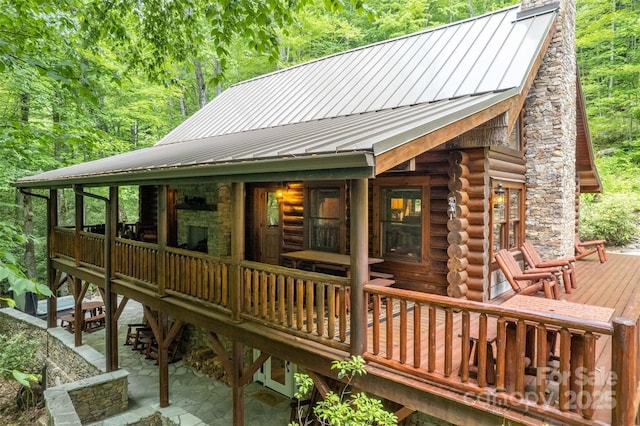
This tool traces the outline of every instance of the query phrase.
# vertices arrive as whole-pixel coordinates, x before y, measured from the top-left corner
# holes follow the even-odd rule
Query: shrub
[[[15,380],[24,385],[29,387],[29,381],[33,382],[38,380],[37,374],[40,368],[37,364],[37,359],[36,355],[37,345],[36,341],[30,340],[23,333],[18,333],[12,336],[0,335],[0,375],[6,379]]]
[[[331,368],[338,370],[338,378],[347,380],[345,387],[339,394],[332,391],[327,393],[324,400],[318,402],[313,409],[317,419],[321,425],[334,426],[359,426],[364,425],[393,426],[397,425],[397,419],[395,415],[386,411],[380,400],[373,398],[361,392],[354,395],[350,393],[351,383],[355,375],[362,375],[366,374],[364,358],[358,356],[353,356],[345,361],[334,361]],[[300,401],[307,395],[313,386],[313,382],[307,374],[296,373],[295,377],[298,389],[294,396]],[[292,422],[288,426],[304,426],[314,422],[302,415],[302,410],[299,403],[298,408],[298,423]]]
[[[609,245],[620,246],[628,244],[634,235],[638,233],[636,222],[636,218],[637,214],[629,204],[626,196],[622,194],[618,194],[591,200],[584,199],[580,211],[580,237],[584,240],[605,239]]]

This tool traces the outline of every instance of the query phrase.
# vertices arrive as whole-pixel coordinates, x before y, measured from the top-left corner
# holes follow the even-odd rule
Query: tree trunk
[[[195,71],[198,96],[199,104],[200,108],[202,108],[206,105],[207,101],[206,96],[206,86],[203,75],[201,63],[198,59],[194,59]]]
[[[181,114],[183,118],[186,118],[187,116],[187,111],[185,99],[184,97],[180,97],[179,100]]]
[[[214,60],[214,72],[216,77],[220,75],[222,71],[220,62],[217,58],[215,59]],[[220,95],[222,91],[222,86],[220,82],[218,82],[216,86],[216,96]]]
[[[35,244],[33,236],[34,232],[34,225],[31,196],[23,196],[24,226],[24,231],[27,236],[27,239],[25,245],[25,262],[27,277],[31,279],[37,279],[37,270],[35,252]]]

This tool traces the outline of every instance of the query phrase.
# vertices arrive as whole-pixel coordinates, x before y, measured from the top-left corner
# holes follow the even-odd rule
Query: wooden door
[[[281,242],[281,218],[280,203],[276,196],[276,188],[256,188],[254,192],[255,201],[254,208],[254,225],[256,228],[252,234],[256,236],[257,241],[252,242],[254,246],[255,260],[263,263],[278,264],[279,262]]]

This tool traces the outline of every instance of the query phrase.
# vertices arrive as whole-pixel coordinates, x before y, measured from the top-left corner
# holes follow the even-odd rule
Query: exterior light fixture
[[[283,200],[285,191],[283,188],[278,188],[276,191],[276,199],[280,201]]]
[[[404,199],[402,198],[391,198],[391,209],[394,210],[402,210],[404,207]]]
[[[494,208],[498,208],[499,209],[504,208],[505,202],[505,196],[506,192],[503,186],[501,181],[498,181],[498,182],[494,191],[493,204]]]
[[[448,199],[448,206],[447,210],[450,221],[454,219],[456,215],[456,209],[457,205],[456,202],[456,198],[453,196],[449,196]]]

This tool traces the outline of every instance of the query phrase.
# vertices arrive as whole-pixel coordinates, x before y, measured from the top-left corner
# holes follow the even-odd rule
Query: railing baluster
[[[437,328],[436,319],[436,308],[434,305],[430,305],[428,310],[429,314],[428,337],[428,373],[434,373],[436,366],[436,326]]]
[[[560,365],[559,374],[561,379],[559,387],[559,407],[561,411],[565,412],[570,409],[571,398],[569,385],[570,379],[570,342],[571,338],[569,330],[563,327],[560,332]]]
[[[422,336],[421,329],[421,306],[418,302],[414,302],[413,317],[414,321],[413,326],[414,326],[413,341],[413,357],[414,361],[413,364],[414,368],[420,368],[421,364],[422,353],[421,351],[422,347],[421,336]]]
[[[408,326],[407,317],[407,301],[403,299],[404,300],[400,300],[400,361],[402,364],[406,364],[407,352],[407,324]]]
[[[502,316],[497,319],[497,323],[496,356],[496,391],[506,391],[505,382],[506,340],[506,319]]]
[[[316,330],[318,336],[323,336],[324,332],[325,320],[325,293],[327,290],[327,285],[319,283],[316,286],[316,299],[317,321],[317,332]]]
[[[477,377],[478,386],[483,387],[487,386],[487,368],[493,368],[493,365],[489,366],[487,364],[487,315],[483,313],[479,316],[478,331],[478,341],[476,344],[477,358],[478,360]]]
[[[381,299],[379,295],[375,294],[373,296],[372,325],[372,352],[374,355],[378,355],[380,350],[380,311]]]
[[[582,407],[582,414],[585,419],[592,419],[595,411],[595,405],[596,395],[594,391],[595,389],[596,377],[596,360],[595,356],[596,348],[596,338],[592,332],[586,332],[584,336],[584,367],[586,371],[586,380],[584,381],[582,398],[580,402]]]
[[[450,377],[452,370],[452,363],[453,341],[453,309],[449,307],[445,309],[445,352],[444,369],[444,373],[445,377]]]
[[[546,391],[546,384],[547,362],[549,351],[547,344],[547,328],[543,323],[539,323],[536,328],[537,340],[536,348],[537,356],[536,387],[537,399],[537,403],[541,404],[545,403]]]
[[[308,333],[312,333],[314,324],[314,313],[315,309],[314,296],[315,290],[314,292],[315,282],[308,280],[305,281],[306,293],[306,298],[305,302],[306,310],[306,329]]]
[[[385,355],[387,359],[393,359],[394,334],[393,331],[393,310],[394,300],[390,298],[387,298],[385,310],[386,319],[385,317],[386,341],[386,353]]]
[[[469,369],[470,347],[470,315],[468,311],[463,311],[461,316],[462,318],[461,356],[460,373],[461,382],[465,383],[469,380]]]

